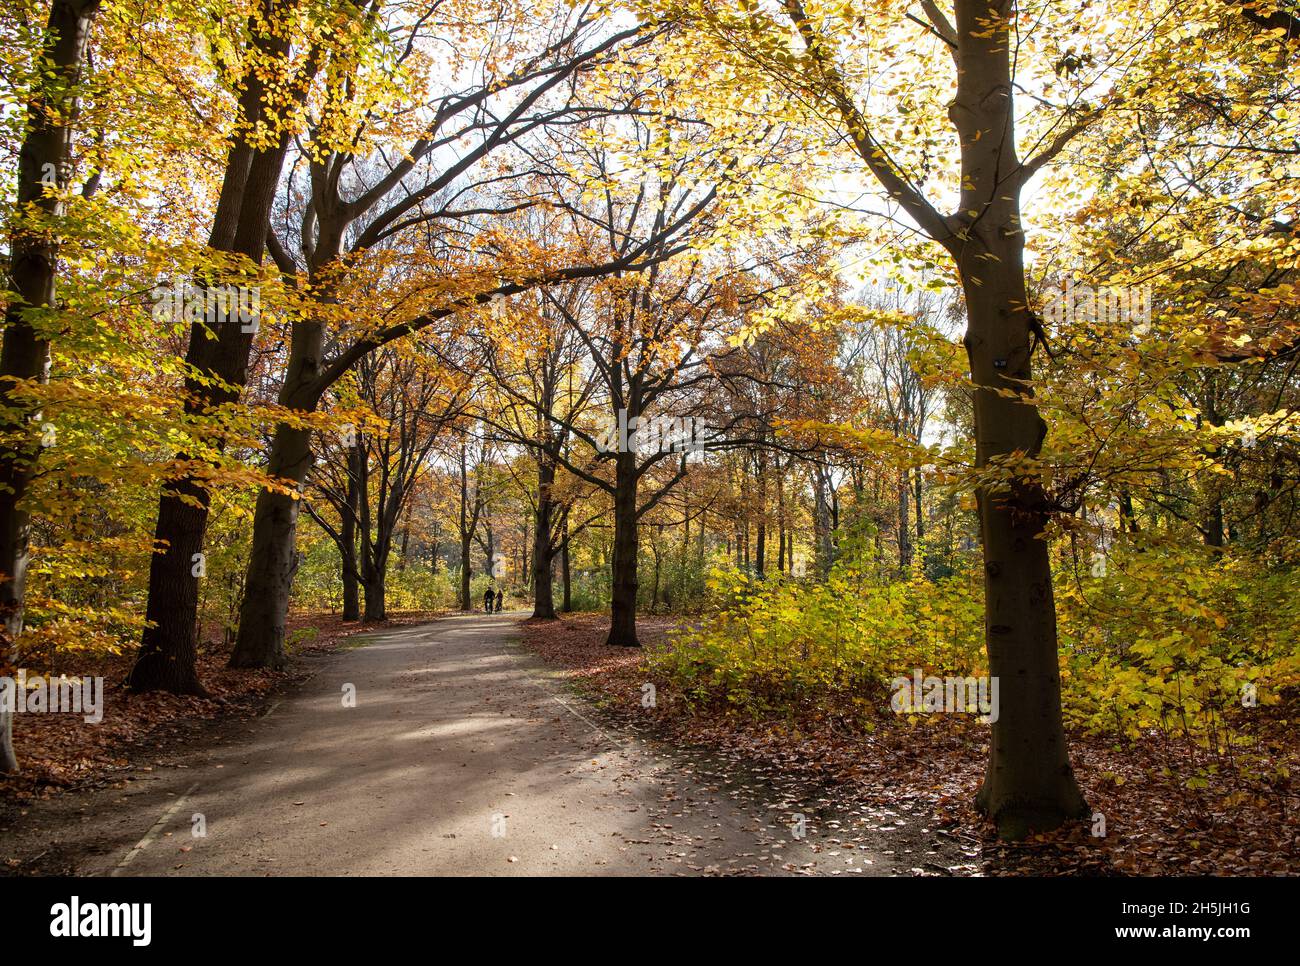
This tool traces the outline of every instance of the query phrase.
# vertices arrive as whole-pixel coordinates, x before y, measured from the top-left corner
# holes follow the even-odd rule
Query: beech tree
[[[303,22],[294,2],[263,0],[249,15],[246,44],[231,87],[238,92],[236,114],[207,248],[216,255],[233,254],[235,264],[259,267],[266,252],[269,216],[294,128],[293,117],[308,97],[323,59],[328,57],[320,35],[333,30],[343,31],[357,11],[347,0],[341,0],[335,16],[327,5],[319,22]],[[202,467],[183,452],[176,461],[184,470],[161,489],[155,535],[157,551],[151,561],[146,630],[128,683],[135,692],[159,689],[185,694],[207,694],[195,673],[198,589],[211,494]],[[198,420],[219,418],[222,411],[237,402],[247,378],[249,357],[259,324],[225,303],[212,329],[202,317],[193,320],[185,360],[188,372],[184,388],[185,415]],[[197,279],[205,305],[208,291],[233,279],[247,286],[253,279],[236,271],[223,278]]]
[[[284,664],[283,639],[292,581],[297,493],[311,464],[310,431],[300,418],[315,411],[325,392],[366,354],[460,311],[542,285],[640,269],[656,244],[674,237],[712,197],[715,187],[676,220],[661,224],[655,237],[606,259],[594,258],[567,265],[544,265],[498,244],[509,240],[491,233],[492,219],[534,204],[538,199],[511,191],[509,185],[526,182],[531,170],[502,174],[496,168],[508,149],[553,125],[573,124],[590,115],[626,113],[635,109],[627,101],[596,99],[576,82],[647,36],[641,25],[609,31],[594,5],[571,10],[562,5],[540,9],[522,35],[538,45],[520,49],[518,38],[500,40],[513,56],[471,88],[452,90],[426,107],[424,129],[400,160],[385,164],[373,180],[357,169],[361,144],[329,153],[310,165],[311,187],[299,238],[310,287],[337,301],[347,267],[382,243],[416,240],[444,280],[423,298],[428,310],[409,312],[404,320],[378,328],[364,328],[334,354],[325,354],[326,312],[295,322],[279,403],[298,417],[277,427],[266,471],[283,484],[259,493],[238,640],[230,660],[233,667],[279,667]],[[481,257],[462,264],[461,236],[478,237]],[[473,146],[445,159],[449,147],[467,138]],[[500,23],[504,38],[515,38],[512,22]],[[351,229],[347,259],[343,258],[346,233]]]
[[[924,3],[919,27],[933,44],[933,55],[956,72],[955,94],[948,112],[961,160],[956,210],[943,214],[924,190],[924,174],[938,137],[931,122],[915,126],[925,145],[904,145],[897,122],[877,120],[861,98],[862,61],[852,34],[859,22],[854,7],[808,7],[800,0],[781,0],[773,4],[677,9],[743,53],[749,62],[813,99],[819,119],[835,129],[902,214],[952,258],[961,285],[967,316],[966,347],[974,389],[976,463],[990,471],[990,480],[976,489],[985,559],[986,627],[990,673],[1005,682],[1001,714],[993,729],[988,770],[977,801],[1005,835],[1022,836],[1086,814],[1086,805],[1070,768],[1062,721],[1051,569],[1044,532],[1056,508],[1041,481],[1031,475],[1002,479],[997,467],[1039,454],[1046,429],[1032,398],[1033,354],[1045,336],[1031,308],[1024,264],[1025,235],[1019,197],[1028,181],[1094,120],[1097,112],[1081,100],[1053,118],[1022,161],[1016,122],[1013,27],[1020,17],[1008,0],[955,0],[952,19],[934,3]],[[901,6],[883,31],[901,31],[906,23]],[[905,167],[903,157],[923,164],[921,175]],[[921,108],[909,98],[903,108]]]
[[[92,23],[99,6],[98,0],[56,0],[51,5],[40,54],[27,99],[26,130],[18,158],[17,182],[6,284],[8,291],[0,363],[0,429],[7,439],[0,451],[0,627],[0,667],[5,675],[15,668],[17,640],[23,629],[26,574],[29,560],[30,516],[23,503],[36,468],[42,441],[39,402],[33,405],[29,387],[49,382],[51,336],[57,331],[56,285],[59,268],[59,224],[70,179],[69,161],[81,79]],[[12,743],[13,710],[0,710],[0,773],[18,769]]]

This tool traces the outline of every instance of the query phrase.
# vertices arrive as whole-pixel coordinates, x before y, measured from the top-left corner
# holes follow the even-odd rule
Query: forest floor
[[[835,817],[831,826],[846,841],[887,831],[891,814],[926,832],[923,841],[908,842],[923,872],[956,875],[1300,875],[1300,789],[1290,777],[1300,766],[1290,724],[1300,713],[1294,704],[1268,709],[1254,738],[1270,765],[1263,775],[1244,758],[1234,762],[1211,757],[1202,749],[1161,736],[1122,741],[1107,735],[1070,734],[1071,759],[1092,813],[1091,819],[1015,844],[1002,843],[972,806],[988,754],[987,731],[959,716],[938,715],[917,726],[889,713],[864,723],[860,712],[810,707],[758,715],[689,702],[670,682],[654,679],[643,667],[644,651],[606,648],[607,616],[577,613],[557,622],[526,622],[526,644],[564,674],[591,703],[604,726],[706,756],[721,773],[747,773],[780,790],[788,808]],[[673,646],[670,632],[684,625],[680,618],[642,616],[637,629],[644,648]],[[654,702],[646,701],[649,684],[654,686]]]
[[[847,817],[804,790],[703,751],[677,756],[669,747],[605,727],[567,686],[567,678],[520,646],[519,614],[450,616],[428,623],[363,631],[355,646],[299,653],[290,679],[256,717],[220,713],[182,734],[180,721],[164,728],[155,752],[134,755],[106,743],[106,754],[121,754],[119,769],[66,793],[11,799],[0,821],[0,856],[11,874],[151,875],[424,874],[938,874],[962,860],[957,843],[939,841],[902,806],[882,806],[864,825],[860,807]]]

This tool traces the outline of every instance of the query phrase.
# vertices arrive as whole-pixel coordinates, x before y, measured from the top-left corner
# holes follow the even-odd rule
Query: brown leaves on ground
[[[1207,788],[1187,788],[1188,777],[1205,773],[1203,751],[1153,738],[1119,743],[1113,737],[1071,734],[1071,758],[1093,817],[1020,843],[1002,843],[972,805],[987,756],[987,732],[962,716],[935,715],[915,723],[888,714],[864,722],[860,714],[817,708],[761,717],[691,704],[666,681],[651,679],[642,666],[642,652],[604,646],[608,617],[583,613],[559,621],[526,621],[525,643],[587,694],[616,727],[685,747],[706,749],[731,761],[739,772],[779,772],[820,787],[847,815],[863,807],[900,808],[930,816],[924,831],[967,859],[941,868],[946,874],[1225,875],[1300,875],[1300,801],[1289,778],[1248,776],[1239,768],[1220,763]],[[1273,708],[1258,739],[1271,749],[1275,765],[1293,772],[1300,766],[1300,749],[1278,740],[1298,711]],[[637,623],[645,647],[668,646],[668,631],[679,625],[671,618],[647,617]],[[644,707],[643,685],[655,685],[654,706]],[[1097,816],[1104,816],[1105,836],[1093,836]]]
[[[231,646],[215,641],[215,627],[204,636],[213,640],[199,648],[198,677],[212,697],[208,699],[157,692],[135,695],[123,686],[135,658],[134,651],[111,657],[69,659],[52,667],[43,667],[33,658],[23,663],[29,676],[50,673],[104,678],[103,720],[95,724],[86,723],[82,715],[74,713],[22,713],[15,715],[15,749],[22,771],[15,776],[0,776],[0,798],[22,801],[104,781],[129,767],[131,755],[147,745],[166,746],[203,721],[230,715],[254,714],[270,694],[308,675],[299,667],[280,672],[265,670],[233,670],[226,667]],[[306,614],[292,616],[287,623],[287,648],[291,656],[330,652],[347,638],[387,627],[427,622],[437,616],[435,612],[411,612],[382,623],[364,624],[343,621],[336,615]]]

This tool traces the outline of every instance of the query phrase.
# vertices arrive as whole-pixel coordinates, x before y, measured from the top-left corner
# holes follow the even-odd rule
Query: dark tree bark
[[[756,529],[755,554],[756,575],[761,581],[766,576],[767,526],[766,463],[761,452],[755,453],[754,466],[758,495],[756,511],[758,515]]]
[[[1015,155],[1008,0],[957,0],[958,92],[950,113],[963,143],[963,179],[970,189],[962,208],[981,211],[978,221],[964,226],[964,237],[949,241],[961,277],[969,316],[965,344],[976,389],[974,399],[977,466],[1018,453],[1038,455],[1047,429],[1035,405],[1021,394],[1032,379],[1033,326],[1025,280],[1019,190],[1024,180]],[[976,491],[985,561],[986,644],[991,674],[1001,681],[999,718],[993,723],[988,768],[976,802],[1007,838],[1019,838],[1086,814],[1086,805],[1070,767],[1062,720],[1056,622],[1048,542],[1041,537],[1049,520],[1050,502],[1038,483],[1019,483]]]
[[[637,496],[638,476],[635,453],[619,453],[616,461],[614,507],[614,541],[612,565],[611,627],[606,642],[607,646],[640,647],[636,629],[639,542]]]
[[[482,507],[481,495],[476,490],[471,511],[468,488],[467,446],[462,442],[460,449],[460,510],[459,527],[460,549],[460,584],[461,610],[468,611],[475,609],[475,602],[471,600],[471,559],[473,540]]]
[[[897,527],[899,550],[899,564],[900,570],[906,570],[912,564],[911,516],[909,504],[910,500],[910,483],[908,479],[906,470],[900,470],[897,491]]]
[[[1011,0],[955,0],[955,26],[932,4],[923,8],[936,35],[946,42],[956,68],[957,92],[948,112],[961,144],[962,183],[959,211],[946,216],[937,211],[874,138],[869,121],[841,76],[827,38],[817,33],[800,0],[783,0],[805,46],[814,81],[839,114],[863,164],[929,236],[944,246],[955,262],[963,286],[968,318],[965,343],[973,383],[977,466],[984,467],[1015,454],[1038,455],[1047,429],[1026,389],[1032,377],[1031,357],[1042,329],[1030,311],[1024,268],[1024,238],[1019,196],[1028,180],[1092,120],[1087,116],[1067,120],[1037,156],[1022,164],[1017,157],[1012,73]],[[992,726],[988,768],[976,802],[1005,838],[1019,838],[1086,814],[1086,805],[1070,768],[1062,720],[1055,611],[1048,544],[1041,536],[1054,508],[1040,483],[1010,482],[976,489],[985,565],[986,646],[991,674],[1000,681],[999,718]]]
[[[348,621],[357,621],[361,619],[360,602],[360,585],[356,547],[357,533],[357,519],[359,512],[361,470],[359,464],[365,457],[359,443],[348,450],[345,507],[341,515],[339,547],[342,561],[343,605],[343,620]]]
[[[562,600],[561,611],[568,614],[573,612],[571,589],[570,538],[568,527],[568,508],[563,511],[562,541],[560,549],[561,557],[562,591]]]
[[[281,669],[287,664],[284,643],[292,582],[298,564],[295,541],[300,495],[313,462],[310,428],[280,424],[276,428],[266,472],[298,490],[294,497],[280,490],[261,489],[254,510],[253,536],[245,582],[246,592],[241,610],[239,633],[228,664],[234,668],[262,668]],[[324,325],[316,321],[295,324],[286,378],[277,401],[287,409],[312,412],[319,402],[318,379],[323,353]]]
[[[198,580],[201,569],[195,564],[204,547],[210,497],[201,477],[186,474],[163,487],[160,497],[146,611],[148,623],[127,685],[133,691],[165,690],[185,694],[206,694],[196,673]],[[257,150],[241,139],[231,146],[209,243],[213,250],[239,254],[260,266],[266,246],[269,214],[285,158],[290,133],[285,128],[277,144]],[[205,325],[196,321],[191,332],[185,361],[197,375],[188,378],[185,385],[186,415],[201,416],[238,399],[247,378],[247,368],[255,331],[230,310],[217,321],[214,339]],[[259,72],[251,72],[239,103],[242,115],[259,123],[269,120],[272,94]],[[289,40],[278,31],[267,31],[264,26],[254,31],[253,47],[270,63],[283,63],[289,55]],[[294,95],[301,100],[315,72],[315,59],[311,56],[293,86]],[[264,0],[262,15],[270,23],[280,9],[279,0]]]
[[[360,577],[364,601],[363,622],[377,622],[386,620],[386,588],[385,581],[388,538],[381,523],[378,541],[372,540],[371,535],[374,522],[371,504],[370,451],[364,440],[358,447],[361,453],[358,471],[358,527],[361,537],[361,546],[359,555]]]
[[[553,560],[555,549],[553,534],[553,522],[554,504],[551,492],[555,479],[556,472],[554,463],[544,455],[538,461],[538,492],[533,533],[534,541],[532,561],[532,570],[534,597],[533,619],[556,619],[553,596]]]
[[[26,576],[29,562],[30,516],[23,504],[35,472],[41,444],[38,407],[14,389],[21,383],[49,383],[50,349],[48,325],[36,322],[32,316],[54,305],[59,252],[57,230],[29,230],[19,227],[12,236],[7,285],[15,295],[6,308],[0,362],[0,407],[10,413],[3,428],[17,439],[0,451],[0,616],[3,620],[3,640],[0,644],[0,674],[11,674],[17,661],[16,642],[23,629]],[[28,96],[26,131],[19,151],[16,209],[22,215],[31,207],[43,219],[56,219],[64,213],[59,193],[66,189],[69,178],[68,166],[79,85],[93,20],[100,4],[95,0],[53,0],[41,52],[42,72]],[[12,744],[13,712],[0,712],[0,772],[9,773],[19,770]],[[47,184],[57,190],[47,194]]]

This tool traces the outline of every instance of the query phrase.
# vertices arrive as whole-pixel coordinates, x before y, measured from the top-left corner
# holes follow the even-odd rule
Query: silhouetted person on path
[[[496,612],[500,613],[502,609],[504,597],[504,594],[502,590],[498,590],[496,594]]]
[[[494,595],[492,590],[490,587],[485,590],[483,599],[484,603],[485,613],[492,613],[493,607],[493,601]]]

